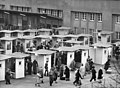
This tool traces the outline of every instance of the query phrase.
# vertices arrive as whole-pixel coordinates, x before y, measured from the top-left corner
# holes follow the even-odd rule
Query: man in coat
[[[33,62],[33,74],[36,74],[37,72],[38,63],[35,59]]]
[[[65,76],[65,80],[67,81],[71,80],[69,79],[70,77],[70,71],[68,67],[66,65],[65,67],[65,73],[64,71]]]
[[[5,74],[5,78],[6,84],[11,84],[10,81],[10,69],[7,69],[6,73]]]
[[[28,64],[27,68],[28,66],[28,74],[31,75],[32,73],[32,64],[31,60],[29,60],[27,66]]]
[[[95,82],[96,80],[96,71],[94,65],[92,68],[92,76],[90,80],[90,82],[94,79]]]
[[[101,67],[98,72],[98,79],[100,83],[102,82],[101,79],[103,78],[102,74],[103,76],[103,71]]]

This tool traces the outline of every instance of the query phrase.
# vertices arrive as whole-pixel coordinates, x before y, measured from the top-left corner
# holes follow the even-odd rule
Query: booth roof
[[[76,36],[80,37],[83,36],[84,37],[88,37],[93,35],[87,34],[79,34]]]
[[[105,35],[109,35],[113,33],[114,32],[108,31],[102,31],[101,34]]]
[[[68,47],[64,46],[63,47],[55,48],[51,48],[51,50],[62,51],[69,51],[70,52],[78,50],[78,49],[72,47]]]
[[[48,29],[42,28],[43,29],[38,29],[38,31],[49,31],[47,32],[52,31],[52,29]]]
[[[0,60],[3,60],[11,58],[11,56],[9,55],[0,54]]]
[[[4,51],[4,49],[0,49],[0,51]]]
[[[11,33],[14,31],[8,30],[1,30],[0,32]]]
[[[79,44],[83,43],[83,41],[78,41],[72,40],[68,40],[64,42],[68,43]]]
[[[65,35],[52,35],[52,37],[61,38],[63,38],[67,36]]]
[[[72,28],[68,27],[59,27],[54,29],[61,30],[70,30]]]
[[[40,38],[49,39],[47,38],[51,39],[52,37],[48,35],[37,35],[39,36],[35,36],[35,38]]]
[[[20,36],[22,37],[18,37],[18,39],[32,39],[36,37],[37,36]]]
[[[3,37],[1,38],[0,39],[1,40],[14,40],[18,38],[8,37]]]
[[[23,30],[23,32],[37,32],[39,30],[35,29],[26,29],[28,30]]]
[[[47,55],[57,52],[55,51],[47,50],[43,49],[38,49],[40,50],[30,52],[28,53],[39,54],[43,55]]]
[[[70,35],[66,35],[66,37],[77,38],[78,36],[77,35],[69,34]]]
[[[20,33],[18,32],[23,33],[23,31],[21,30],[13,30],[13,32],[17,32]]]
[[[75,45],[71,47],[74,47],[72,48],[79,49],[83,49],[84,50],[92,48],[87,45]]]
[[[20,52],[16,52],[8,55],[14,58],[22,58],[30,56],[28,55],[30,54],[25,54]]]
[[[113,45],[106,43],[108,44],[100,43],[95,43],[90,46],[102,47],[104,48],[111,47]]]

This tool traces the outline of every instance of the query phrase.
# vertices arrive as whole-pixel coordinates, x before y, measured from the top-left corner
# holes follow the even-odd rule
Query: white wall
[[[103,48],[96,48],[95,59],[95,63],[100,64],[102,63],[103,53]]]
[[[16,65],[15,72],[15,78],[21,78],[25,77],[24,72],[25,74],[24,70],[25,66],[24,61],[24,59],[16,59],[16,62],[15,67]],[[21,64],[20,65],[20,63],[21,63]]]
[[[108,59],[108,51],[109,53],[108,48],[104,48],[103,50],[103,54],[102,63],[100,64],[105,64]],[[106,50],[106,54],[105,52]]]
[[[1,61],[0,62],[1,65],[0,70],[0,81],[6,80],[5,79],[5,60]]]
[[[74,59],[74,52],[67,52],[67,66],[69,67],[71,63]]]
[[[83,50],[82,53],[81,63],[82,63],[84,67],[86,62],[87,61],[88,55],[88,50]]]
[[[12,54],[12,41],[5,41],[5,53],[8,54]],[[11,49],[9,50],[7,50],[7,45],[10,44],[11,42]]]

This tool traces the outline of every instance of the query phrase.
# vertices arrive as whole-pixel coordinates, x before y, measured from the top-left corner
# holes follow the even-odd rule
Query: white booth
[[[30,54],[19,53],[21,52],[16,52],[8,55],[12,57],[11,59],[15,59],[12,61],[14,61],[14,65],[12,66],[16,66],[14,68],[14,72],[12,72],[13,74],[13,78],[17,78],[15,79],[20,78],[24,78],[25,76],[25,57],[28,57],[29,55]]]
[[[85,66],[85,64],[89,55],[89,50],[92,49],[88,46],[78,45],[73,46],[71,47],[77,50],[80,50],[78,51],[80,52],[76,51],[75,54],[76,55],[75,58],[77,59],[81,59],[80,63],[84,64],[82,65]]]
[[[38,35],[50,35],[50,34],[52,31],[52,29],[48,29],[42,28],[43,29],[38,29]]]
[[[22,36],[35,36],[37,34],[38,30],[36,29],[26,29],[28,30],[23,30],[23,34],[25,35]]]
[[[6,55],[0,54],[0,81],[1,81],[5,80],[5,76],[6,68],[6,60],[12,57],[8,55]]]
[[[14,31],[8,30],[1,30],[0,33],[0,37],[11,37],[11,33]]]
[[[109,48],[113,48],[111,46],[113,45],[100,43],[96,43],[92,45],[93,47],[92,49],[91,47],[89,54],[91,58],[93,58],[94,63],[99,64],[100,64],[104,65],[107,60],[108,60],[108,56],[110,51],[109,52],[110,49]],[[112,50],[113,49],[111,49],[111,50]]]
[[[44,68],[45,66],[46,61],[48,61],[48,71],[50,71],[51,67],[55,65],[55,57],[56,59],[55,55],[55,51],[48,50],[42,49],[38,49],[40,50],[30,52],[29,50],[28,53],[31,53],[31,58],[32,62],[35,60],[37,60],[39,68],[42,67]],[[44,71],[45,73],[45,68]]]
[[[102,32],[98,32],[97,35],[97,43],[110,43],[111,45],[111,36],[112,32],[108,31],[100,31]]]
[[[12,37],[23,37],[23,33],[24,34],[22,30],[13,30],[12,35]]]
[[[58,34],[61,35],[67,35],[71,29],[70,27],[60,27],[56,28],[53,30],[58,31]]]
[[[16,38],[7,37],[3,37],[1,38],[0,39],[1,43],[3,48],[4,48],[5,52],[5,54],[11,54],[13,51],[13,46],[15,43]]]
[[[51,48],[51,50],[55,50],[59,51],[60,54],[61,52],[60,56],[61,54],[60,58],[61,56],[61,63],[68,66],[69,67],[71,63],[74,59],[75,57],[75,53],[74,53],[77,49],[72,47],[68,47],[62,46],[63,47],[55,48]]]
[[[36,37],[34,36],[25,36],[21,37],[18,37],[17,42],[21,42],[19,43],[24,45],[23,46],[25,52],[29,50],[28,49],[33,45],[33,39]]]

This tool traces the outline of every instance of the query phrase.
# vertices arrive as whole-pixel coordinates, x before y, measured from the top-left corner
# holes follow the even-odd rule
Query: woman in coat
[[[98,79],[101,84],[101,79],[103,78],[102,74],[103,76],[103,71],[101,67],[98,72]]]
[[[67,81],[71,80],[69,79],[70,77],[70,71],[68,67],[66,65],[65,67],[65,73],[64,71],[65,76],[65,80]]]

